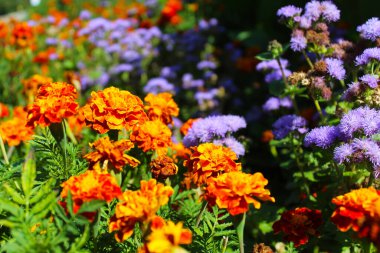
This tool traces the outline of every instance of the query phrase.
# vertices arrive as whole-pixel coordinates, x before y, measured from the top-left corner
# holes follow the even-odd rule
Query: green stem
[[[314,67],[314,66],[310,59],[307,55],[305,51],[306,50],[302,50],[303,55],[305,58],[309,66],[313,71]]]
[[[244,253],[244,230],[246,217],[246,213],[244,213],[237,216],[235,221],[236,221],[235,225],[237,234],[238,236],[239,245],[240,253]]]
[[[223,247],[221,253],[225,253],[226,249],[227,249],[228,241],[228,236],[223,236],[222,243]]]
[[[299,159],[300,156],[298,150],[299,147],[296,147],[294,144],[294,136],[292,133],[291,138],[291,144],[293,151],[293,152],[295,155],[296,164],[299,169],[300,169],[302,180],[302,182],[304,186],[307,196],[309,197],[310,193],[309,188],[307,184],[306,177],[305,177],[303,165],[301,163]]]
[[[1,151],[3,155],[5,164],[8,165],[9,165],[9,162],[6,150],[4,144],[2,136],[0,134],[0,143]]]
[[[203,204],[203,205],[199,214],[198,215],[195,226],[198,227],[200,223],[201,219],[203,215],[206,210],[208,203],[206,200]]]
[[[324,120],[324,116],[318,100],[314,99],[313,100],[314,104],[320,116],[322,122]]]
[[[72,143],[76,145],[77,143],[77,141],[74,134],[73,133],[67,121],[65,119],[61,122],[63,122],[67,135],[71,141]]]

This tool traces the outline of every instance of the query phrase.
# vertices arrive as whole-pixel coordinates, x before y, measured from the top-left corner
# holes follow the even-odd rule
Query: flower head
[[[290,18],[297,15],[300,15],[302,11],[302,9],[294,6],[295,5],[289,5],[281,8],[277,11],[277,16],[286,18]]]
[[[61,198],[67,198],[69,190],[70,192],[73,203],[73,209],[74,213],[78,212],[82,204],[89,202],[93,200],[103,200],[109,202],[118,197],[122,195],[121,189],[118,185],[115,178],[108,174],[101,174],[93,170],[89,170],[84,173],[77,176],[72,176],[60,186],[62,186]]]
[[[141,181],[141,185],[140,190],[134,191],[128,190],[123,193],[119,203],[116,205],[115,214],[111,219],[109,226],[109,232],[118,231],[115,235],[116,240],[120,242],[125,240],[132,235],[136,223],[142,223],[147,224],[156,216],[156,212],[160,209],[160,207],[168,203],[169,197],[173,194],[173,190],[170,186],[166,186],[160,183],[157,183],[155,179],[151,179],[148,181]]]
[[[343,65],[343,61],[339,59],[331,58],[326,58],[325,61],[327,65],[327,72],[333,77],[339,80],[343,80],[345,76],[346,72]]]
[[[174,93],[175,89],[174,85],[168,82],[165,78],[159,77],[150,79],[143,89],[145,93],[151,93],[156,94],[164,92],[167,92]]]
[[[170,146],[172,141],[171,140],[171,131],[164,123],[159,120],[155,120],[153,121],[147,121],[141,125],[135,128],[135,130],[131,133],[130,138],[131,141],[137,144],[139,148],[146,152],[150,150],[156,150],[162,148],[166,148]]]
[[[112,167],[118,171],[122,171],[124,166],[128,165],[132,167],[135,167],[141,163],[137,159],[124,153],[134,147],[134,144],[129,140],[111,141],[108,136],[99,139],[89,145],[96,150],[89,153],[83,157],[90,162],[90,167],[98,171],[107,171],[108,164],[111,164]]]
[[[291,37],[290,44],[291,49],[296,52],[299,52],[303,50],[307,47],[307,39],[304,35],[304,32],[301,30],[294,30]]]
[[[368,20],[362,25],[357,27],[357,31],[360,32],[362,37],[369,40],[376,41],[377,38],[380,37],[380,22],[379,18],[375,17]]]
[[[237,159],[237,155],[229,148],[218,145],[211,143],[204,143],[196,147],[192,147],[192,153],[189,159],[185,160],[184,164],[188,169],[192,182],[196,185],[200,185],[205,184],[209,177],[215,177],[222,173],[233,171],[237,171],[241,170],[241,164],[235,162]]]
[[[270,191],[264,188],[268,182],[261,173],[247,174],[240,171],[232,171],[220,175],[217,177],[212,177],[208,178],[204,198],[212,205],[218,205],[219,208],[226,208],[231,215],[236,215],[247,212],[249,208],[249,204],[253,204],[256,209],[260,209],[261,205],[259,201],[268,201],[275,202],[274,198],[270,196]]]
[[[23,92],[29,96],[27,97],[36,95],[39,88],[40,87],[47,84],[52,82],[52,79],[48,77],[43,76],[36,74],[31,77],[27,79],[22,80],[22,84],[24,85],[24,88]]]
[[[314,237],[319,235],[319,232],[317,230],[322,224],[322,215],[320,210],[312,210],[303,206],[302,208],[298,208],[284,212],[281,216],[281,219],[277,221],[273,224],[273,229],[275,233],[283,232],[285,235],[285,240],[291,241],[295,244],[295,248],[308,242],[310,236]]]
[[[178,173],[178,168],[173,159],[168,156],[164,155],[159,155],[156,159],[152,160],[150,164],[152,174],[154,178],[159,179],[165,179]]]
[[[181,249],[179,246],[181,244],[190,244],[192,240],[192,234],[190,230],[184,229],[181,222],[176,224],[171,221],[165,221],[162,217],[157,216],[151,221],[150,227],[151,233],[147,236],[147,241],[142,248],[139,249],[138,253],[163,253],[174,252]]]
[[[323,126],[322,127],[316,128],[307,133],[304,140],[304,143],[306,147],[313,145],[313,144],[324,149],[328,148],[329,147],[339,138],[341,134],[338,126]]]
[[[32,45],[33,43],[34,33],[32,27],[27,24],[29,23],[23,22],[19,22],[14,25],[11,35],[10,42],[13,45],[15,45],[20,48],[24,48]]]
[[[188,132],[191,127],[192,127],[193,123],[199,120],[199,118],[194,118],[189,119],[181,126],[180,131],[183,135],[187,135]]]
[[[372,60],[379,61],[380,61],[380,48],[374,47],[376,48],[369,48],[364,50],[362,54],[356,57],[355,62],[357,66],[369,64],[368,63],[372,61]]]
[[[156,95],[150,93],[145,97],[144,101],[148,104],[144,107],[147,112],[148,116],[150,120],[156,120],[156,119],[160,120],[165,124],[171,124],[173,121],[172,117],[176,117],[179,113],[179,109],[177,105],[173,99],[171,93],[160,93]]]
[[[55,82],[46,84],[40,87],[34,102],[28,110],[28,120],[27,125],[33,127],[39,125],[43,127],[48,126],[52,123],[60,123],[63,118],[67,118],[76,114],[79,107],[78,103],[74,100],[77,98],[77,91],[74,86],[69,84],[59,82]]]
[[[25,108],[19,107],[15,107],[13,114],[13,118],[8,119],[0,123],[0,134],[4,142],[11,146],[18,146],[22,142],[26,141],[31,140],[34,133],[33,127],[28,126],[26,125],[27,121],[27,114],[24,109]]]
[[[285,115],[277,120],[273,125],[273,133],[276,139],[282,139],[286,137],[289,133],[293,132],[297,132],[302,134],[306,132],[307,132],[306,124],[307,124],[306,120],[302,117],[295,115]]]
[[[377,87],[378,87],[379,77],[378,75],[367,74],[359,78],[361,82],[362,82],[368,85],[369,87],[373,89]]]
[[[91,93],[90,101],[82,108],[85,119],[87,125],[90,126],[99,133],[105,133],[111,130],[120,130],[124,128],[131,130],[135,125],[141,124],[147,120],[147,116],[143,108],[143,104],[140,98],[127,91],[121,90],[114,87],[110,87],[100,91]]]

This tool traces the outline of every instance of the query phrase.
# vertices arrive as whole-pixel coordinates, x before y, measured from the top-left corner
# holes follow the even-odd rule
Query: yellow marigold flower
[[[365,188],[354,190],[346,194],[335,197],[332,201],[333,204],[337,205],[336,209],[333,213],[331,219],[333,223],[335,223],[340,231],[345,232],[351,228],[355,231],[358,231],[360,227],[359,223],[367,216],[368,216],[375,210],[374,206],[377,201],[380,200],[380,191],[379,191],[372,187],[368,187],[370,188]]]
[[[203,185],[209,177],[217,177],[219,174],[234,171],[241,171],[241,163],[236,163],[237,157],[236,153],[229,148],[218,145],[211,143],[203,143],[196,147],[191,148],[193,152],[190,157],[190,158],[184,161],[184,165],[188,168],[190,176],[194,184],[198,185]]]
[[[140,98],[127,91],[121,90],[114,87],[109,87],[102,91],[92,92],[90,100],[83,108],[86,124],[91,127],[96,131],[102,134],[107,132],[112,129],[115,130],[120,130],[124,128],[131,130],[135,125],[141,124],[147,120],[147,116],[143,108],[143,104]]]
[[[28,111],[28,121],[27,125],[32,126],[39,125],[43,127],[48,126],[52,123],[60,123],[63,118],[67,118],[76,114],[79,106],[75,100],[77,97],[77,92],[74,86],[65,83],[57,82],[49,83],[44,85],[39,88],[37,96],[34,102],[30,107]]]
[[[22,80],[22,83],[24,87],[23,92],[29,97],[35,96],[37,93],[38,89],[42,86],[52,82],[53,81],[51,78],[36,74],[31,77],[27,79]]]
[[[159,179],[165,179],[178,173],[178,168],[173,159],[165,155],[159,155],[156,159],[152,160],[150,164],[152,174],[154,178]]]
[[[220,208],[226,208],[231,215],[236,215],[247,212],[249,208],[249,204],[253,204],[256,209],[260,209],[261,203],[257,200],[275,202],[274,198],[270,196],[270,191],[264,188],[268,184],[268,180],[260,173],[251,174],[247,174],[240,171],[233,171],[218,176],[217,178],[211,177],[207,180],[207,185],[204,197],[211,205],[216,205]]]
[[[4,141],[10,146],[17,146],[23,141],[27,141],[32,139],[34,132],[32,127],[26,126],[27,120],[27,114],[24,109],[25,108],[19,107],[14,108],[13,118],[12,118],[0,123],[0,134]]]
[[[155,150],[168,147],[171,145],[171,130],[162,122],[158,120],[148,121],[137,127],[130,135],[130,140],[135,143],[145,152],[151,150]]]
[[[93,170],[89,170],[84,173],[80,175],[71,177],[65,182],[61,184],[62,188],[61,197],[66,198],[68,194],[68,191],[70,191],[72,197],[73,203],[73,209],[74,213],[77,213],[83,203],[92,201],[93,200],[103,200],[109,202],[118,197],[122,195],[121,189],[118,185],[115,178],[108,174],[102,174],[97,172]],[[64,202],[59,203],[66,208],[66,203]],[[91,214],[88,216],[93,217],[95,214]]]
[[[141,181],[141,185],[140,190],[134,191],[128,190],[124,192],[121,198],[121,202],[116,205],[115,214],[111,219],[109,226],[109,232],[116,231],[115,237],[118,242],[124,241],[132,235],[136,223],[140,223],[147,224],[156,216],[156,212],[160,209],[160,207],[168,203],[169,197],[173,194],[173,190],[170,186],[166,186],[160,183],[157,183],[155,179],[151,179],[148,181]]]
[[[172,253],[182,249],[179,245],[184,244],[190,244],[192,241],[192,234],[190,230],[183,228],[183,224],[181,222],[176,224],[171,221],[165,221],[162,217],[157,216],[151,221],[150,227],[151,233],[147,236],[147,241],[142,248],[139,249],[138,253]]]
[[[85,155],[84,158],[90,162],[90,168],[94,169],[98,171],[107,171],[107,165],[110,164],[118,171],[122,171],[124,166],[129,165],[135,167],[140,163],[137,159],[130,156],[124,153],[134,147],[134,144],[129,140],[111,141],[108,136],[106,136],[97,140],[89,145],[96,150]],[[103,166],[100,165],[103,164]]]
[[[148,116],[150,120],[157,120],[155,119],[161,120],[165,125],[169,124],[173,122],[172,116],[176,117],[179,113],[179,109],[172,97],[171,93],[164,92],[166,93],[160,93],[156,95],[150,93],[146,96],[144,100],[144,101],[148,104],[144,107],[147,112]]]

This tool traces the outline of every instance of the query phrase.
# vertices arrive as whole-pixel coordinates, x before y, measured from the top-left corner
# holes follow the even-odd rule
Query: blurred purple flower
[[[163,92],[169,92],[174,93],[175,89],[174,85],[170,83],[165,79],[161,77],[157,77],[149,80],[145,87],[144,86],[143,91],[146,93],[150,93],[157,94]]]
[[[289,5],[281,8],[277,11],[277,16],[279,17],[290,18],[297,15],[300,15],[302,11],[302,8],[295,7],[294,5]]]
[[[304,118],[296,115],[285,115],[278,119],[273,125],[273,133],[276,139],[282,139],[286,137],[290,132],[295,132],[295,131],[301,134],[302,134],[306,133],[308,129],[306,128],[307,122]]]

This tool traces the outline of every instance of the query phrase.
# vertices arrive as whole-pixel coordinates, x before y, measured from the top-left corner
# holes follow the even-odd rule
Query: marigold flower
[[[135,126],[143,123],[147,120],[147,116],[143,109],[143,104],[140,98],[127,91],[121,90],[114,87],[110,87],[100,91],[91,93],[91,99],[83,108],[86,124],[91,127],[96,131],[102,134],[107,132],[112,129],[115,130],[120,130],[124,128],[130,130]]]
[[[31,106],[28,111],[28,119],[27,126],[34,126],[39,125],[43,127],[48,126],[52,123],[60,123],[63,118],[67,118],[76,114],[79,106],[75,100],[77,97],[77,92],[74,86],[65,83],[57,82],[49,83],[44,85],[39,88],[37,96],[34,102]]]
[[[137,159],[130,156],[124,153],[124,152],[128,151],[134,147],[134,144],[129,140],[111,141],[108,136],[106,136],[97,140],[89,145],[96,150],[85,155],[84,158],[90,162],[90,168],[97,170],[98,172],[103,171],[101,172],[107,171],[107,165],[110,163],[117,171],[122,171],[124,166],[129,165],[132,167],[136,167],[140,163]],[[103,164],[103,166],[100,165]]]
[[[276,221],[273,225],[273,229],[275,233],[283,232],[285,235],[285,240],[294,242],[295,247],[308,243],[309,236],[317,236],[320,234],[317,230],[322,224],[322,215],[320,210],[312,210],[305,207],[287,211],[282,214],[280,220]]]
[[[261,140],[263,143],[267,143],[274,139],[274,136],[272,131],[270,130],[266,130],[262,132]]]
[[[191,127],[192,127],[193,123],[199,120],[199,118],[193,118],[195,119],[190,119],[188,120],[181,126],[180,131],[184,136],[187,135],[188,132]]]
[[[360,230],[360,225],[365,218],[370,216],[374,209],[374,205],[380,198],[380,191],[372,187],[367,188],[363,188],[351,191],[351,192],[335,197],[332,201],[333,204],[337,205],[336,209],[333,213],[331,219],[333,223],[335,223],[340,231],[345,232],[351,228],[356,232]]]
[[[171,124],[173,121],[172,116],[176,117],[179,113],[179,109],[172,97],[172,94],[167,92],[163,92],[165,93],[160,93],[156,95],[149,93],[144,99],[144,101],[148,104],[144,107],[147,112],[148,116],[150,120],[156,120],[156,119],[160,120],[165,124]]]
[[[172,142],[171,139],[171,131],[165,124],[158,120],[152,121],[147,121],[141,125],[140,125],[132,132],[130,136],[130,140],[135,143],[145,152],[152,150],[156,150],[161,148],[165,148],[170,146]]]
[[[172,143],[172,144],[170,147],[170,148],[173,152],[172,156],[175,161],[178,161],[178,158],[187,159],[189,158],[191,154],[191,150],[183,145],[183,143]]]
[[[261,203],[257,200],[275,202],[274,198],[270,196],[270,191],[264,188],[268,184],[268,180],[260,173],[251,174],[247,174],[240,171],[233,171],[220,175],[217,178],[211,177],[207,180],[207,186],[205,190],[204,198],[212,205],[217,204],[219,208],[226,208],[229,213],[234,216],[243,213],[247,212],[249,208],[249,204],[253,204],[256,209],[260,209]]]
[[[190,244],[192,241],[192,234],[190,230],[183,228],[183,224],[181,222],[176,224],[171,221],[165,221],[162,217],[157,216],[151,221],[150,227],[151,233],[147,236],[147,241],[142,248],[139,249],[138,253],[167,253],[174,252],[181,249],[180,244]]]
[[[4,141],[10,146],[17,146],[23,141],[27,141],[32,139],[34,132],[32,127],[26,126],[27,120],[27,114],[24,109],[25,108],[19,107],[14,108],[13,118],[12,118],[0,123],[0,134]]]
[[[5,39],[7,37],[8,33],[8,25],[4,22],[0,22],[0,40]]]
[[[83,112],[80,107],[77,114],[72,116],[68,118],[68,122],[69,126],[73,133],[75,137],[80,138],[82,137],[82,129],[86,126],[85,121],[84,114],[83,116]]]
[[[41,75],[36,74],[31,77],[27,79],[22,80],[22,83],[24,87],[23,92],[29,97],[36,95],[39,88],[42,86],[52,82],[52,80],[50,77],[46,77]]]
[[[77,176],[72,176],[60,186],[62,186],[61,198],[66,198],[70,190],[72,198],[73,204],[73,212],[77,213],[83,203],[92,201],[93,200],[103,200],[109,202],[118,197],[121,196],[122,192],[116,181],[116,179],[109,174],[102,174],[93,170],[89,170],[84,173]],[[65,207],[67,203],[60,203]],[[89,215],[92,217],[94,215]]]
[[[0,118],[3,118],[9,116],[9,110],[7,106],[5,104],[1,103],[0,104]]]
[[[191,148],[193,152],[190,157],[190,158],[184,161],[184,165],[188,168],[190,176],[194,184],[199,185],[205,184],[208,178],[212,177],[216,177],[220,174],[233,171],[237,171],[241,170],[241,164],[235,162],[237,159],[237,155],[229,148],[211,143],[203,143],[196,147]]]
[[[11,36],[10,41],[11,44],[17,46],[21,48],[24,48],[31,45],[33,43],[33,39],[34,35],[33,30],[31,26],[29,26],[27,22],[19,22],[14,25]]]
[[[178,173],[178,168],[173,159],[165,155],[160,155],[155,159],[151,161],[150,165],[152,174],[154,178],[159,179],[166,179],[166,178],[174,175]]]
[[[173,190],[170,186],[166,186],[160,183],[157,183],[155,179],[151,179],[147,181],[142,180],[140,190],[134,191],[128,190],[124,192],[121,198],[121,202],[116,205],[115,214],[111,219],[109,226],[109,232],[116,231],[115,237],[118,242],[124,241],[132,235],[136,223],[140,223],[147,224],[156,216],[156,212],[160,209],[160,207],[168,203],[169,197],[173,194]]]

